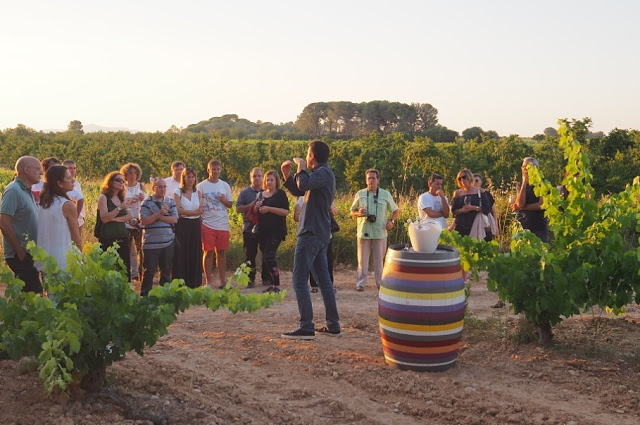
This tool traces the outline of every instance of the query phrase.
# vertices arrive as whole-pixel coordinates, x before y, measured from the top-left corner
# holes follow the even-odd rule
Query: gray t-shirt
[[[20,178],[16,177],[14,181],[7,185],[2,195],[0,209],[0,213],[8,215],[12,217],[11,225],[22,247],[26,249],[26,245],[29,240],[37,241],[38,227],[38,209],[30,189],[24,184]],[[3,238],[4,258],[14,258],[17,254],[4,236]]]
[[[262,189],[258,190],[254,189],[252,186],[248,186],[239,193],[237,200],[236,205],[241,206],[250,204],[255,201],[259,193],[262,192]],[[252,228],[252,224],[246,217],[243,213],[243,232],[250,232]]]

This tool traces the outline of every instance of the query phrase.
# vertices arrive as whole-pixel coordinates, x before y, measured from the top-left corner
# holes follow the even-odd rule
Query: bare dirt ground
[[[556,345],[545,348],[532,344],[518,344],[517,318],[507,308],[493,309],[498,296],[487,292],[483,281],[473,283],[461,352],[456,367],[440,373],[402,371],[388,367],[383,358],[377,323],[377,294],[371,277],[366,292],[354,292],[354,270],[339,270],[336,274],[337,297],[343,332],[340,338],[317,335],[315,341],[283,340],[279,335],[296,327],[298,316],[294,294],[290,289],[284,302],[255,314],[232,314],[226,311],[211,312],[203,308],[194,308],[181,315],[165,337],[142,357],[132,354],[108,369],[108,384],[100,394],[48,395],[35,372],[27,372],[15,361],[0,361],[0,424],[59,424],[63,425],[142,424],[421,424],[640,424],[640,307],[630,306],[625,315],[615,318],[603,313],[570,318],[554,329]],[[312,294],[317,324],[323,324],[324,310],[320,294]],[[290,287],[290,274],[284,274],[284,289]]]

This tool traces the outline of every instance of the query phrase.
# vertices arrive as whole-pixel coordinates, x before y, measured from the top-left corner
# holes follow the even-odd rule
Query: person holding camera
[[[390,193],[378,187],[380,177],[379,170],[369,169],[365,172],[367,188],[357,192],[353,203],[350,208],[352,217],[357,218],[357,249],[358,265],[356,287],[356,291],[363,292],[366,284],[368,272],[369,257],[371,252],[373,253],[373,266],[376,285],[379,289],[382,276],[384,256],[387,248],[387,231],[391,230],[399,214],[399,210]]]

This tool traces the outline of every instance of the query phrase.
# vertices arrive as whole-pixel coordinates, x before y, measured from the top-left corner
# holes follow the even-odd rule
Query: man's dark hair
[[[314,156],[317,163],[324,163],[328,162],[330,151],[329,146],[325,143],[318,140],[310,142],[309,146]]]
[[[443,176],[441,174],[437,173],[434,173],[429,177],[428,182],[431,183],[435,180],[439,179],[444,180]]]
[[[60,165],[60,161],[55,157],[48,157],[42,160],[41,161],[41,165],[45,173],[51,166],[56,165]]]

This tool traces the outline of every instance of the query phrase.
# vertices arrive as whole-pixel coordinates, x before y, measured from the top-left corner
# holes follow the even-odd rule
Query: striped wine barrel
[[[455,365],[463,327],[465,307],[465,287],[458,252],[454,247],[442,245],[433,253],[425,253],[403,250],[404,245],[391,245],[387,251],[380,290],[378,311],[381,338],[386,362],[393,367],[418,371],[438,371],[447,369]]]

